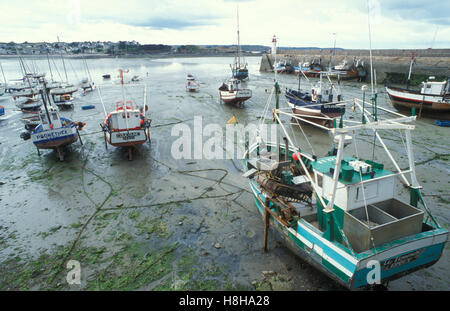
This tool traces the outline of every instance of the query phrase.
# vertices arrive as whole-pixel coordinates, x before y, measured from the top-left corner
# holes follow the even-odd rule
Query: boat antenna
[[[68,84],[68,78],[66,69],[64,59],[62,54],[62,50],[61,46],[59,46],[60,48],[60,53],[63,65],[63,66],[65,73],[66,81]],[[60,40],[58,35],[57,37],[58,41],[58,45],[60,45]]]
[[[374,96],[374,89],[373,72],[373,68],[372,51],[371,34],[370,15],[370,11],[369,0],[367,0],[366,3],[367,3],[368,17],[368,22],[369,40],[369,45],[370,63],[370,68],[371,82],[371,86],[372,96]]]
[[[433,40],[431,44],[430,49],[432,49],[435,42],[436,37],[439,27],[437,24],[436,29],[434,35]]]
[[[336,44],[336,33],[333,33],[334,39],[334,43],[332,52],[330,54],[329,70],[330,72],[331,70],[332,59],[335,52]]]

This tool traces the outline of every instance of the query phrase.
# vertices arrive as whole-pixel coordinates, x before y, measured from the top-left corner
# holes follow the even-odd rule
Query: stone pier
[[[391,75],[408,75],[412,54],[414,53],[416,61],[411,72],[415,75],[450,77],[450,49],[381,49],[379,50],[372,50],[373,60],[373,66],[375,70],[376,79],[378,83],[384,83]],[[288,59],[292,65],[297,66],[299,62],[311,61],[314,59],[321,59],[323,66],[329,66],[330,63],[331,49],[279,50],[276,56],[276,61]],[[332,57],[331,66],[339,64],[346,58],[349,63],[352,63],[354,58],[363,60],[367,73],[370,74],[370,63],[369,50],[345,49],[336,49]],[[274,55],[263,53],[260,66],[260,71],[273,71],[273,65],[275,61]]]

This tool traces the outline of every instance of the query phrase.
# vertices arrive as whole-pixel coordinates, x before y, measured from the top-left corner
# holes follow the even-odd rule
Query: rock
[[[181,226],[182,224],[183,226],[183,222],[181,221],[177,224]]]
[[[218,243],[215,243],[214,246],[216,249],[220,249],[221,247],[222,246]]]
[[[6,182],[1,182],[0,180],[0,186],[6,184]]]
[[[51,228],[50,231],[51,232],[55,232],[61,228],[62,226],[61,225],[57,225],[57,226]]]
[[[273,271],[262,271],[263,276],[266,277],[274,276],[276,273]]]
[[[258,285],[257,284],[257,281],[253,281],[250,283],[254,286]]]
[[[209,252],[206,251],[201,254],[204,256],[209,255]]]
[[[233,234],[229,237],[233,239],[237,237],[235,236],[237,235]]]
[[[115,206],[117,207],[123,207],[123,203],[120,203]]]

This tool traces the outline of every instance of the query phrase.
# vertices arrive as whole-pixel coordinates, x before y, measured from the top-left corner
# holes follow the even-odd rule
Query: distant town
[[[45,42],[39,42],[33,43],[29,42],[17,43],[13,42],[5,43],[0,43],[0,55],[17,55],[17,53],[24,55],[32,55],[63,54],[67,55],[88,54],[109,55],[113,56],[118,55],[149,54],[203,54],[207,55],[236,53],[236,45],[182,45],[142,44],[136,41],[103,42],[101,41],[86,41],[84,42],[55,42],[51,43]],[[253,54],[258,55],[268,52],[270,48],[266,46],[254,45],[245,45],[241,47],[241,51],[246,54]]]

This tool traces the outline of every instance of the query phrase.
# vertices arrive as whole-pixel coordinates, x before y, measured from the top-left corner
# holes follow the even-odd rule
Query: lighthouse
[[[274,34],[272,41],[272,46],[271,53],[272,55],[276,55],[277,44],[277,40],[275,35]]]

